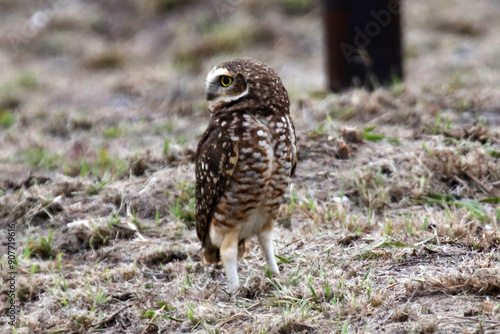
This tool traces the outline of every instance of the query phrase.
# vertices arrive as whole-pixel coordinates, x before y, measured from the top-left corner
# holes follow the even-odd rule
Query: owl
[[[236,59],[221,63],[209,72],[206,79],[206,97],[211,115],[208,127],[200,139],[196,152],[196,233],[202,244],[202,260],[203,264],[222,262],[228,282],[228,290],[233,292],[239,288],[239,280],[237,270],[237,261],[244,253],[246,240],[256,235],[271,273],[277,275],[279,271],[274,254],[272,240],[273,224],[296,165],[296,149],[295,128],[290,115],[288,94],[279,77],[273,69],[258,61],[250,59]]]

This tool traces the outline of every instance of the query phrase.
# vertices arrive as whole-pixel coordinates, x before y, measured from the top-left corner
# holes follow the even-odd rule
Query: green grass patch
[[[4,128],[8,128],[14,123],[15,119],[15,114],[12,112],[8,110],[0,110],[0,126]]]
[[[87,194],[92,196],[95,195],[99,194],[105,187],[107,185],[108,181],[100,181],[102,182],[98,182],[90,187],[86,192]]]
[[[27,90],[32,90],[38,87],[38,80],[36,76],[33,72],[29,71],[25,71],[20,74],[20,75],[17,82],[19,86]]]
[[[492,198],[487,198],[480,200],[479,199],[479,203],[493,203],[500,204],[500,197],[490,197]]]
[[[30,166],[39,168],[44,169],[53,170],[60,166],[62,161],[62,156],[58,154],[50,152],[42,148],[38,147],[33,147],[35,148],[31,148],[19,151],[19,156],[22,161],[27,162]]]
[[[500,151],[491,150],[487,150],[487,151],[491,157],[496,158],[500,158]]]
[[[97,178],[101,180],[104,178],[107,180],[118,179],[122,178],[129,170],[129,163],[122,160],[111,157],[105,147],[100,147],[97,152],[95,158],[91,161],[81,160],[75,165],[69,165],[65,166],[65,171],[67,175],[74,176],[80,175],[82,177],[89,175]],[[94,190],[100,190],[99,187]]]
[[[36,241],[31,242],[28,237],[28,242],[26,247],[24,251],[24,256],[27,258],[37,257],[41,259],[51,259],[55,258],[56,252],[52,245],[52,236],[53,232],[50,228],[48,238],[41,237]]]
[[[111,127],[108,127],[103,129],[102,132],[104,138],[108,139],[112,139],[121,137],[123,133],[122,134],[122,130],[119,127],[115,126]]]
[[[365,127],[363,130],[362,138],[365,140],[375,142],[382,141],[386,141],[390,143],[395,145],[399,145],[401,144],[399,140],[397,138],[389,137],[379,134],[373,133],[373,130],[375,130],[376,126],[372,126],[374,127]]]
[[[452,195],[432,194],[427,194],[422,200],[418,200],[417,203],[424,204],[439,204],[445,206],[445,207],[452,206],[460,208],[465,208],[469,211],[480,220],[483,221],[487,220],[488,218],[487,212],[481,203],[499,203],[496,201],[500,200],[497,197],[485,199],[481,201],[476,200],[472,199],[455,199]]]
[[[176,218],[181,221],[185,223],[189,227],[194,227],[195,211],[195,183],[188,183],[184,180],[177,188],[177,193],[175,196],[174,202],[170,209],[171,214]]]

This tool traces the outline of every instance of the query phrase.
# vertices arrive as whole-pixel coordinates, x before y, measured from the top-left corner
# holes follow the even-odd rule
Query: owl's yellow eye
[[[221,76],[220,78],[220,82],[223,87],[227,87],[232,83],[233,79],[231,77],[227,76]]]

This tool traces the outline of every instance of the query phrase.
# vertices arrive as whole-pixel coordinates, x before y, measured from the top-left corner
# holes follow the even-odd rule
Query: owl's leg
[[[238,244],[239,229],[234,229],[224,234],[220,250],[220,257],[225,269],[226,277],[228,281],[228,289],[231,293],[237,290],[239,286],[239,280],[237,270]]]
[[[245,240],[244,239],[240,241],[239,240],[238,249],[238,260],[242,258],[245,254],[246,248],[245,244]]]
[[[263,226],[262,231],[258,235],[258,239],[270,270],[272,274],[277,275],[279,274],[279,271],[273,249],[272,238],[272,234],[273,222],[271,221]]]

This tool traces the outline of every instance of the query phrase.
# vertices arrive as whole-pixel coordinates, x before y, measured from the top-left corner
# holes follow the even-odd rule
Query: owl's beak
[[[207,101],[209,101],[213,100],[216,96],[218,88],[214,84],[213,86],[212,84],[208,86],[206,90],[206,97]]]

